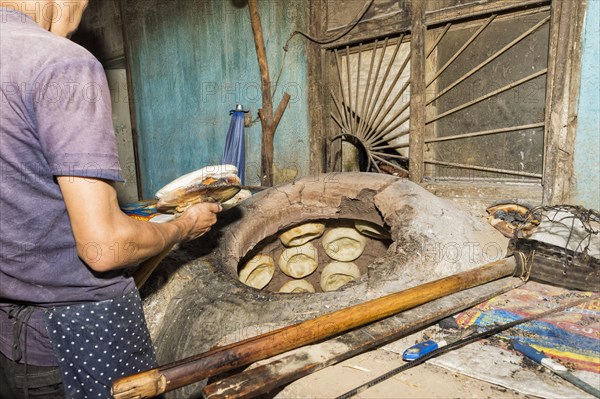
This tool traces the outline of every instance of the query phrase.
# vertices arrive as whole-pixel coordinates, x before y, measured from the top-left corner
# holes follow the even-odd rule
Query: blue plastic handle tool
[[[461,330],[457,333],[451,334],[437,341],[432,340],[428,340],[415,345],[405,350],[402,356],[404,361],[412,361],[432,352],[437,349],[457,341],[471,335],[477,331],[478,327],[479,326],[473,325]]]
[[[440,343],[432,340],[428,340],[415,345],[414,345],[404,351],[402,357],[404,361],[412,361],[417,359],[435,350],[441,346],[446,346],[444,341],[444,345],[440,345]]]
[[[537,350],[526,344],[516,341],[512,341],[514,349],[520,352],[526,356],[552,371],[562,378],[588,393],[600,399],[600,390],[577,377],[570,372],[566,367],[546,356],[544,353]]]
[[[522,353],[529,358],[542,365],[542,360],[548,357],[544,353],[537,350],[529,345],[522,343],[518,341],[513,341],[513,345],[514,349]]]

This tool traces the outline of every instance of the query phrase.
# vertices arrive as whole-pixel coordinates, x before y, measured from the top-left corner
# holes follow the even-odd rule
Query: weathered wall
[[[230,118],[229,112],[238,102],[251,110],[254,119],[261,105],[260,78],[248,10],[244,2],[228,0],[126,0],[128,34],[143,181],[143,197],[150,197],[165,184],[178,176],[206,165],[220,162]],[[306,59],[303,39],[297,37],[291,42],[274,102],[275,107],[285,89],[292,97],[275,136],[275,179],[281,175],[276,169],[291,169],[285,174],[288,178],[308,174],[309,149],[306,95]],[[307,0],[263,0],[259,2],[266,48],[269,61],[271,80],[275,81],[283,59],[285,42],[294,29],[306,30]],[[246,184],[258,184],[259,178],[261,125],[257,122],[247,130]]]
[[[122,32],[122,20],[118,0],[97,0],[90,2],[84,14],[80,25],[78,29],[72,37],[72,40],[86,48],[95,56],[107,67],[115,61],[124,57],[124,46]]]
[[[582,44],[581,81],[578,106],[578,115],[574,157],[574,168],[575,186],[572,197],[572,202],[589,208],[600,209],[600,95],[598,90],[600,83],[599,61],[600,57],[600,0],[588,0]]]

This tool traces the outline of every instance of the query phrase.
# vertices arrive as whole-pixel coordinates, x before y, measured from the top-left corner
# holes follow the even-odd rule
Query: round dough
[[[283,251],[279,258],[278,263],[281,270],[288,276],[299,279],[308,276],[316,270],[318,266],[318,257],[316,248],[311,243],[307,243],[301,246],[289,248]]]
[[[355,260],[363,253],[366,243],[366,238],[353,228],[340,227],[329,230],[322,238],[322,244],[324,249],[328,256],[337,261],[347,262]]]
[[[325,225],[321,223],[307,223],[288,230],[280,235],[280,239],[283,245],[290,247],[299,246],[304,244],[314,239],[319,237],[324,233]]]
[[[315,289],[311,283],[303,279],[301,280],[292,280],[287,282],[280,288],[279,293],[314,293]]]
[[[355,228],[362,234],[369,237],[380,240],[390,238],[390,233],[382,227],[376,224],[364,221],[360,221],[356,220],[355,223]]]
[[[335,291],[349,282],[354,281],[360,277],[360,272],[356,264],[349,262],[331,262],[322,270],[321,275],[320,284],[323,291]]]
[[[264,254],[257,254],[247,262],[239,272],[239,278],[241,282],[253,288],[262,289],[270,282],[274,274],[275,268],[275,264],[273,259],[271,256]]]

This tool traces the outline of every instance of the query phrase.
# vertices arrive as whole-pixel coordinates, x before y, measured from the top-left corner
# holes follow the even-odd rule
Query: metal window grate
[[[549,6],[500,15],[487,15],[478,20],[447,24],[427,31],[426,44],[425,112],[424,151],[425,177],[431,180],[456,180],[473,179],[534,182],[539,184],[542,176],[544,129],[544,113],[549,35]],[[360,149],[366,161],[361,169],[381,172],[381,166],[404,167],[408,166],[410,105],[410,49],[409,36],[397,36],[328,51],[334,59],[335,88],[329,91],[334,106],[331,117],[341,132],[333,138],[351,142]]]

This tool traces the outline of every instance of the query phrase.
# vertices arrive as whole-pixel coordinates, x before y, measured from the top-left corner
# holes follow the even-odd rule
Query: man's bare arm
[[[116,191],[112,185],[102,180],[67,176],[59,176],[58,182],[64,197],[77,247],[78,256],[94,270],[100,272],[133,266],[178,242],[194,239],[207,232],[216,221],[216,214],[222,209],[219,204],[210,203],[198,204],[191,207],[175,220],[167,223],[150,223],[133,219],[124,214],[119,208]]]

